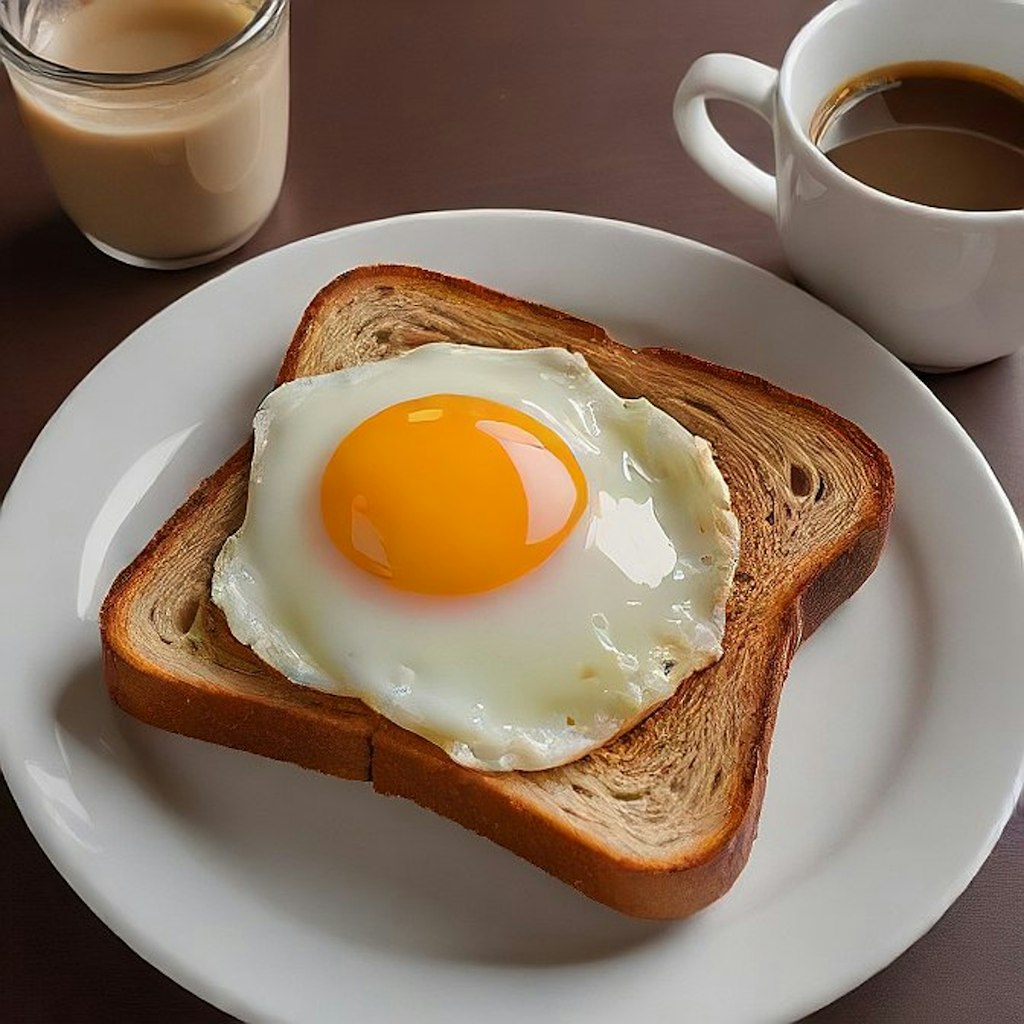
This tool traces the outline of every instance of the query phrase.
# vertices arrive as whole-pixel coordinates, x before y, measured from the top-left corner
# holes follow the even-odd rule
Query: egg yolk
[[[474,396],[437,394],[397,403],[366,419],[340,442],[326,466],[321,483],[321,511],[326,530],[336,548],[353,563],[404,591],[435,595],[468,595],[497,588],[521,577],[543,563],[571,533],[587,503],[586,480],[570,448],[558,434],[532,416],[507,405]]]

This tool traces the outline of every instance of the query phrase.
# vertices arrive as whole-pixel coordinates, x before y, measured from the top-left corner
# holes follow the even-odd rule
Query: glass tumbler
[[[138,0],[0,0],[0,52],[11,80],[21,114],[63,209],[97,249],[129,264],[154,268],[177,268],[209,262],[238,248],[259,229],[277,201],[285,171],[288,133],[289,74],[288,43],[289,0],[151,0],[145,16],[172,19],[141,40],[146,44],[190,32],[217,6],[216,16],[229,19],[230,37],[192,59],[151,70],[138,70],[132,65],[158,58],[159,45],[147,53],[132,33]],[[80,30],[89,37],[78,40],[105,59],[119,50],[130,69],[82,69],[61,63],[69,33]]]

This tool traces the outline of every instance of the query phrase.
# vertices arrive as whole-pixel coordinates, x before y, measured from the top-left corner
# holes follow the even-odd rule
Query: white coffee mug
[[[703,170],[739,198],[774,219],[789,265],[800,283],[858,323],[900,358],[917,368],[946,371],[968,367],[1011,353],[1024,346],[1024,210],[968,211],[935,208],[901,200],[865,185],[834,166],[813,143],[809,130],[814,112],[844,83],[876,68],[910,61],[937,60],[977,65],[1024,80],[1024,0],[837,0],[804,26],[790,45],[778,70],[734,54],[708,54],[695,61],[681,83],[674,104],[675,124],[684,147]],[[776,174],[768,174],[735,151],[712,125],[705,106],[708,99],[727,99],[757,112],[773,127]]]

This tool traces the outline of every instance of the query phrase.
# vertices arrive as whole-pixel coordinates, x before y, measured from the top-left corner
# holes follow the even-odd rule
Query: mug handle
[[[706,100],[721,99],[736,103],[757,113],[774,127],[774,106],[778,74],[777,70],[748,58],[728,53],[711,53],[700,57],[691,66],[679,85],[674,102],[674,122],[681,142],[694,161],[710,176],[739,199],[774,219],[777,207],[777,185],[775,176],[764,171],[734,149],[714,127],[707,112]]]

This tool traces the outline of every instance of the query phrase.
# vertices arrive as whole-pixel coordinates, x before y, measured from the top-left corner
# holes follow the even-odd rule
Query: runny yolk
[[[320,498],[323,521],[332,542],[350,561],[402,590],[433,595],[467,595],[494,589],[521,577],[544,562],[569,535],[587,503],[587,487],[583,473],[566,442],[550,428],[522,411],[484,398],[439,393],[395,404],[366,419],[340,442],[323,473]]]

